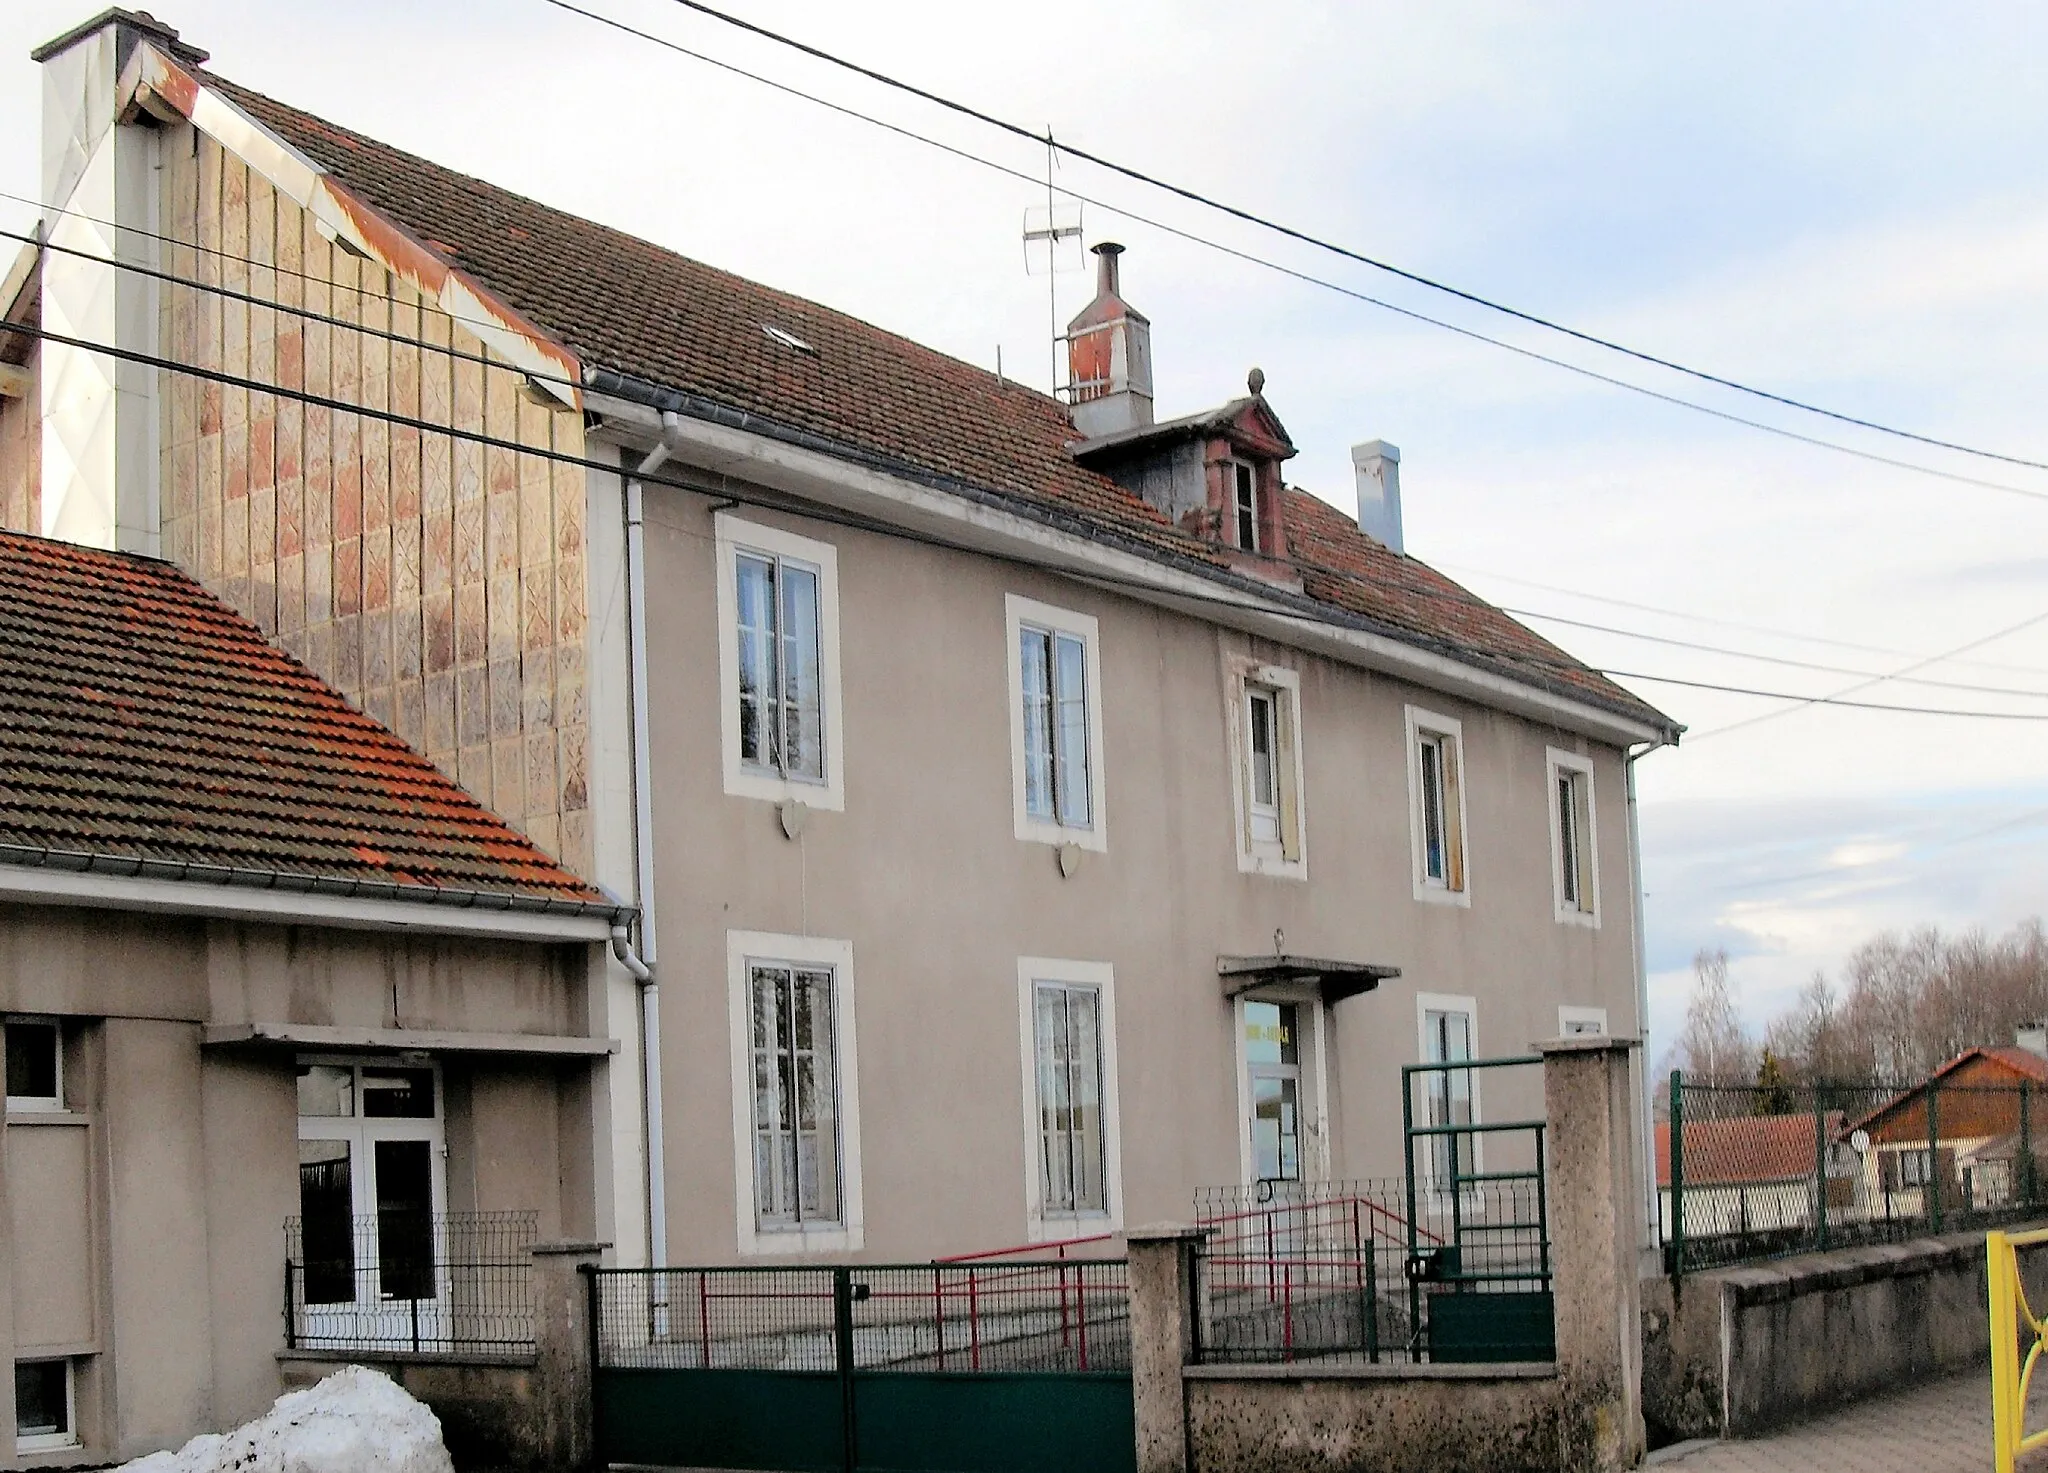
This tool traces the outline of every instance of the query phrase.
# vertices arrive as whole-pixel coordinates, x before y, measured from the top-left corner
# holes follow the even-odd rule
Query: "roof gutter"
[[[586,406],[664,444],[682,462],[926,534],[962,549],[1011,558],[1075,577],[1114,579],[1127,595],[1387,674],[1623,747],[1675,744],[1680,728],[1619,713],[1598,703],[1476,662],[1472,653],[1189,559],[1174,558],[1056,509],[1035,506],[719,404],[600,368],[585,371]]]
[[[607,940],[613,927],[631,920],[635,908],[613,901],[581,901],[496,892],[331,877],[0,844],[0,900],[210,917],[273,924],[306,924],[340,928],[544,942]]]

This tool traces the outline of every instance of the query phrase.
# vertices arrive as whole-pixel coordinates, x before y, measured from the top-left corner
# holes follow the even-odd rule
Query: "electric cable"
[[[1870,451],[1728,411],[1614,376],[1399,304],[1214,239],[1061,184],[1058,193],[1162,233],[1295,280],[1351,298],[1393,314],[1626,392],[1790,441],[1886,466],[1951,482],[2047,501],[2048,492],[1951,471]],[[540,0],[547,4],[827,109],[861,121],[1040,188],[1045,181],[1018,169],[738,66],[564,0]]]
[[[672,0],[684,8],[864,78],[1123,177],[1279,235],[1464,302],[1635,360],[1788,408],[1923,445],[2031,469],[2048,470],[2048,463],[1949,441],[1834,410],[1690,366],[1544,317],[1394,264],[1075,145],[1056,140],[1050,129],[1040,132],[726,12],[701,0]],[[544,2],[597,20],[609,20],[562,0]]]

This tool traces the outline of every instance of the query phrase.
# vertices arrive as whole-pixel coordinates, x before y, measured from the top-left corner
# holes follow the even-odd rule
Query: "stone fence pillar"
[[[1641,1397],[1641,1316],[1636,1224],[1639,1197],[1633,1179],[1633,1138],[1638,1112],[1631,1085],[1630,1054],[1638,1040],[1582,1034],[1535,1045],[1543,1060],[1547,1128],[1548,1198],[1560,1405],[1560,1466],[1578,1471],[1634,1468],[1646,1452]]]
[[[1128,1261],[1129,1313],[1137,1473],[1189,1473],[1185,1393],[1182,1371],[1194,1353],[1197,1328],[1195,1321],[1196,1252],[1209,1230],[1186,1225],[1168,1224],[1128,1229],[1125,1234]]]
[[[591,1363],[590,1287],[584,1268],[598,1266],[609,1244],[590,1242],[537,1243],[532,1249],[536,1321],[535,1396],[539,1466],[568,1473],[590,1467],[595,1455],[593,1432],[594,1367]]]

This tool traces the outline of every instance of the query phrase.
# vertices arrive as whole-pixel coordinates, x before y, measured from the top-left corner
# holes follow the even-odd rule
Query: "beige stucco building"
[[[562,1170],[593,1193],[589,1227],[625,1264],[807,1255],[913,1259],[1083,1237],[1192,1212],[1198,1191],[1402,1175],[1402,1065],[1510,1053],[1565,1031],[1643,1032],[1630,761],[1678,736],[1670,720],[1415,559],[1402,547],[1398,450],[1361,444],[1355,518],[1284,480],[1293,446],[1256,370],[1244,396],[1178,420],[1154,415],[1149,324],[1123,300],[1115,248],[1102,251],[1100,291],[1072,328],[1071,389],[1058,401],[833,312],[506,193],[224,81],[164,25],[117,12],[45,48],[47,246],[23,254],[0,310],[39,327],[0,348],[0,508],[23,529],[168,557],[581,877],[634,905],[632,942],[582,976],[578,1016],[530,1026],[622,1040],[622,1054],[589,1073],[595,1159]],[[1541,1113],[1537,1079],[1417,1082],[1416,1118],[1458,1123]]]

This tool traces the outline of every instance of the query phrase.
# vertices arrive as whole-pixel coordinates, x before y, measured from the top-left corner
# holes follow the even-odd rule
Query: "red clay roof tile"
[[[169,563],[0,532],[0,846],[179,864],[268,871],[295,877],[492,893],[538,900],[607,905],[607,898],[566,871],[402,742],[265,639],[264,635]]]
[[[1072,458],[1075,430],[1059,401],[845,314],[697,262],[646,241],[548,207],[383,144],[207,73],[204,79],[363,199],[578,354],[586,369],[604,368],[1037,508],[1072,516],[1160,555],[1223,567],[1219,550],[1170,523],[1140,497]],[[1308,597],[1406,638],[1663,729],[1670,718],[1443,576],[1372,541],[1343,513],[1305,492],[1289,490],[1287,511]],[[804,354],[770,337],[767,326],[783,328],[817,350]]]

